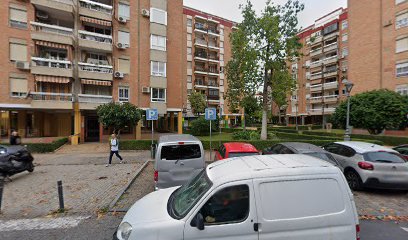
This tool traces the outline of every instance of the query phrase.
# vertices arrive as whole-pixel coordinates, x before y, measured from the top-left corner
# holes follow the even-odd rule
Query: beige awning
[[[112,82],[110,81],[104,81],[88,79],[81,79],[81,83],[83,84],[90,85],[107,86],[111,86],[112,84]]]
[[[36,81],[39,82],[57,83],[65,84],[70,82],[70,78],[66,77],[52,76],[36,75],[35,78]]]
[[[63,49],[67,49],[67,51],[70,47],[70,46],[62,44],[55,43],[44,41],[35,41],[36,46],[37,45],[49,47],[54,48]]]
[[[83,16],[80,16],[80,20],[84,22],[86,22],[96,24],[110,27],[113,24],[109,21],[108,21],[92,18],[87,17]]]

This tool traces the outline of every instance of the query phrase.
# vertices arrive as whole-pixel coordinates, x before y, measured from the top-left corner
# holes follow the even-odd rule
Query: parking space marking
[[[402,229],[407,232],[408,232],[408,228],[401,227],[401,229]]]
[[[0,232],[13,231],[21,231],[38,230],[61,229],[65,229],[72,228],[78,226],[81,222],[90,216],[82,216],[80,217],[74,217],[52,218],[44,218],[28,219],[6,220],[0,220]]]

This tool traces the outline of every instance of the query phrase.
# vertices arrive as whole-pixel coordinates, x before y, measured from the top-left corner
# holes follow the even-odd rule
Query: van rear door
[[[165,188],[182,185],[195,176],[205,167],[204,153],[202,145],[198,142],[179,142],[175,143],[167,143],[160,146],[156,160],[156,169],[158,172],[158,181],[156,185],[159,188]]]
[[[256,195],[257,209],[259,225],[259,240],[291,239],[292,240],[349,240],[356,239],[356,221],[350,197],[347,191],[345,183],[337,176],[329,175],[327,176],[319,176],[315,178],[296,177],[273,179],[260,179],[254,180],[254,186]]]

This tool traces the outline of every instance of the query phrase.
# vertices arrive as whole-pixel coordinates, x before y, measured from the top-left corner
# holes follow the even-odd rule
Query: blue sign
[[[205,111],[205,119],[208,120],[216,120],[217,114],[216,108],[206,108]]]
[[[151,121],[158,120],[158,110],[156,109],[147,109],[146,112],[146,117],[148,121]]]

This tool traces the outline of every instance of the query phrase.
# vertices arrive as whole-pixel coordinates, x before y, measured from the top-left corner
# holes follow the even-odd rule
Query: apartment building
[[[96,141],[109,133],[109,129],[104,129],[98,122],[95,109],[102,104],[112,102],[130,102],[142,109],[157,108],[161,117],[156,126],[170,131],[181,130],[182,114],[187,102],[185,58],[186,42],[180,38],[185,30],[182,0],[136,0],[5,0],[0,6],[1,23],[0,52],[0,115],[1,136],[7,136],[12,128],[19,131],[22,137],[48,137],[76,135],[82,141]],[[141,123],[137,126],[130,126],[124,132],[131,137],[140,136]],[[142,126],[149,127],[146,121]]]
[[[333,113],[341,100],[345,98],[345,90],[341,80],[348,78],[348,55],[349,51],[348,42],[348,10],[340,8],[316,20],[314,24],[304,29],[299,35],[300,41],[303,46],[301,50],[301,56],[297,62],[290,63],[289,67],[294,79],[296,79],[296,88],[291,94],[286,111],[286,116],[289,123],[294,124],[297,118],[298,124],[318,124],[325,123],[328,115]]]
[[[349,36],[350,42],[349,46],[350,52],[349,61],[350,71],[349,78],[355,85],[353,89],[352,94],[378,89],[388,89],[408,96],[408,0],[384,0],[380,1],[360,0],[349,0]]]
[[[229,112],[228,104],[224,98],[228,86],[224,71],[224,67],[231,57],[231,49],[229,37],[236,23],[192,8],[184,7],[184,26],[186,45],[186,58],[185,63],[187,75],[187,96],[194,92],[200,92],[206,96],[207,106],[217,108],[222,114],[228,124],[235,124],[238,114],[233,114]],[[187,116],[194,116],[192,113],[191,105],[187,101]]]

